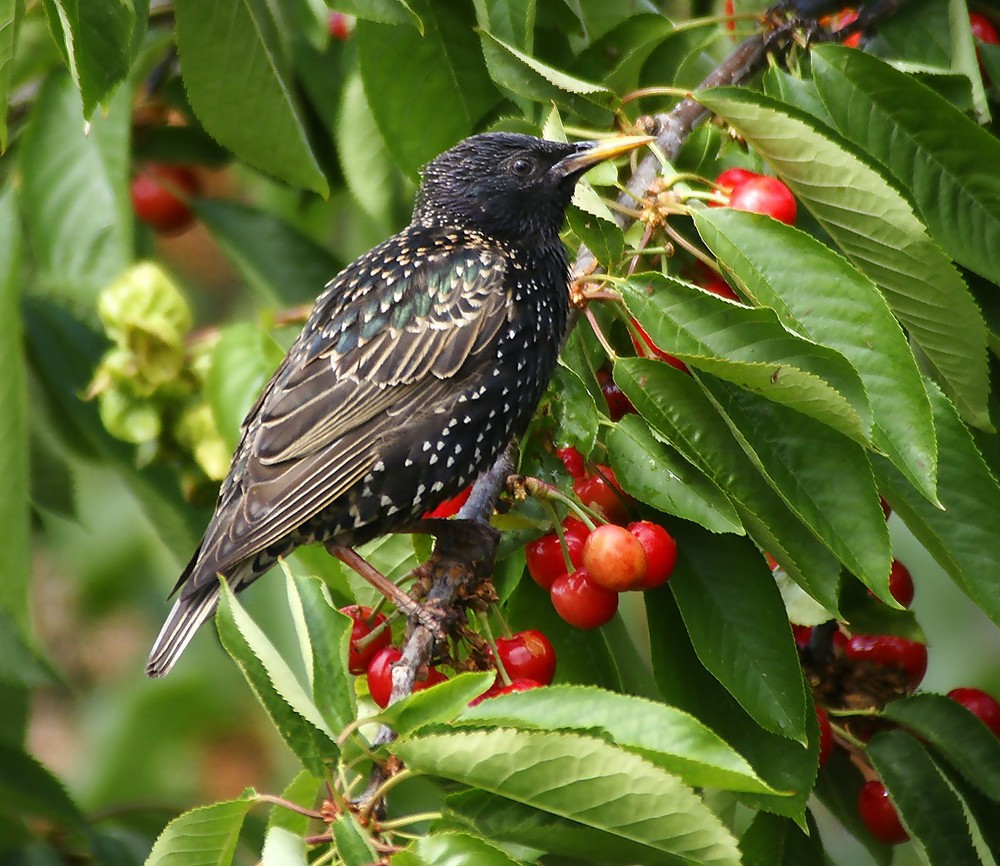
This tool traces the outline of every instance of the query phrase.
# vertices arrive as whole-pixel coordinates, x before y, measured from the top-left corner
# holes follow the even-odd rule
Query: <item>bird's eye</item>
[[[518,157],[511,164],[511,170],[516,174],[520,176],[525,176],[531,173],[534,167],[534,162],[530,159],[526,157]]]

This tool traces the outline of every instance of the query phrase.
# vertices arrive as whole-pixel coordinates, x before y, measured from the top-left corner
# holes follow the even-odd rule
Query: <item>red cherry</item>
[[[579,479],[584,478],[586,474],[584,458],[575,447],[569,446],[563,448],[557,449],[556,453],[564,465],[568,473],[575,479]]]
[[[880,496],[880,505],[886,520],[888,520],[892,512],[892,508],[884,497]]]
[[[508,638],[499,638],[496,642],[498,657],[511,680],[527,679],[545,685],[551,683],[556,669],[556,654],[550,641],[538,630],[526,630],[514,634]]]
[[[809,645],[813,630],[812,626],[807,626],[796,624],[792,624],[793,637],[799,649],[804,649]]]
[[[605,588],[618,592],[639,588],[646,576],[646,557],[643,545],[628,529],[612,524],[606,524],[596,528],[588,538],[583,551],[583,564],[591,579]]]
[[[959,687],[950,691],[947,696],[960,704],[979,718],[996,736],[1000,737],[1000,703],[987,693],[978,689],[969,687]]]
[[[554,580],[567,572],[565,557],[557,534],[551,533],[529,543],[525,548],[527,569],[532,578],[546,590],[550,589]],[[568,518],[564,522],[564,535],[571,564],[576,568],[581,567],[583,560],[583,548],[590,530],[580,521]]]
[[[725,170],[719,174],[715,181],[715,186],[722,191],[729,193],[744,183],[761,176],[761,175],[743,168],[734,167]]]
[[[856,21],[858,17],[858,10],[854,9],[845,9],[839,13],[830,17],[829,25],[831,30],[835,32],[840,30]],[[842,40],[843,45],[854,48],[859,48],[861,36],[860,32],[851,35]]]
[[[909,609],[914,597],[914,585],[909,571],[902,563],[895,559],[892,562],[889,583],[890,593],[896,601],[904,607]]]
[[[365,606],[351,605],[340,609],[341,613],[350,616],[353,621],[349,649],[349,673],[357,675],[365,673],[372,659],[379,651],[391,643],[392,636],[390,628],[384,628],[360,649],[357,644],[386,622],[386,617],[380,613],[373,614],[372,609]]]
[[[927,648],[925,644],[892,635],[853,635],[848,641],[844,649],[845,657],[883,667],[902,669],[906,671],[910,688],[914,690],[923,678],[927,667]]]
[[[822,706],[816,704],[815,709],[819,726],[818,766],[821,768],[826,764],[829,759],[834,743],[833,733],[827,712]]]
[[[636,352],[643,357],[651,356],[660,360],[664,361],[682,372],[689,373],[688,368],[681,360],[657,347],[648,334],[633,317],[632,323],[640,336],[632,335],[632,341]]]
[[[725,0],[725,6],[724,4],[725,14],[727,16],[726,27],[731,31],[735,31],[734,6],[733,0]]]
[[[602,369],[597,371],[597,377],[604,397],[607,403],[611,420],[617,422],[626,414],[635,414],[636,410],[631,402],[614,381],[611,375],[607,370]]]
[[[970,12],[969,17],[969,22],[974,38],[983,43],[996,45],[1000,43],[1000,35],[990,19],[979,13],[975,12]]]
[[[886,845],[894,845],[905,841],[910,837],[902,825],[895,807],[889,798],[884,785],[876,779],[865,783],[859,792],[858,805],[859,814],[867,829],[876,840]]]
[[[330,35],[335,39],[339,41],[346,41],[350,35],[350,19],[344,13],[336,12],[331,12],[328,21],[328,30]]]
[[[518,692],[522,692],[538,688],[543,688],[546,684],[530,678],[523,677],[512,680],[511,684],[498,689],[494,696],[499,696]]]
[[[714,274],[699,285],[704,289],[709,292],[730,300],[740,302],[740,298],[723,278],[716,274]]]
[[[613,472],[608,466],[598,465],[601,474],[596,473],[588,478],[574,482],[574,491],[582,503],[600,512],[608,522],[624,525],[628,520],[628,505],[631,501],[625,495],[618,484]]]
[[[776,178],[762,176],[747,181],[736,188],[730,196],[730,207],[737,210],[768,215],[789,225],[794,224],[797,211],[797,203],[789,188],[781,181]]]
[[[776,569],[780,567],[778,562],[776,560],[770,553],[765,551],[764,553],[765,559],[770,570],[774,571]]]
[[[649,521],[637,521],[628,525],[627,530],[637,538],[644,550],[646,557],[646,575],[637,588],[643,590],[657,588],[668,581],[675,566],[677,555],[677,546],[675,541],[665,528]]]
[[[465,489],[455,496],[442,502],[438,506],[431,510],[424,513],[424,518],[447,518],[456,515],[471,495],[472,485],[468,485]]]
[[[561,576],[552,584],[551,597],[554,608],[561,618],[570,624],[581,629],[592,629],[605,624],[613,618],[618,608],[618,594],[601,586],[590,579],[585,569],[579,569],[571,573]]]
[[[130,192],[133,211],[139,219],[151,226],[157,232],[164,235],[179,233],[188,228],[194,221],[194,215],[186,202],[187,198],[197,196],[200,192],[200,182],[192,170],[183,166],[152,163],[140,170],[132,180]]]
[[[368,689],[372,700],[381,708],[387,707],[391,696],[392,688],[392,666],[402,658],[402,651],[396,647],[388,646],[378,651],[372,659],[368,667],[367,674]],[[422,678],[417,678],[414,682],[412,691],[416,692],[446,680],[448,678],[432,667],[428,667],[426,675]]]

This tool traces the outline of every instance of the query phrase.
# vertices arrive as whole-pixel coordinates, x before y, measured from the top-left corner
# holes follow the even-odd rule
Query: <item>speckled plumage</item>
[[[296,547],[316,540],[351,546],[401,528],[469,484],[528,423],[554,369],[568,317],[567,262],[558,234],[576,179],[592,162],[593,143],[565,145],[517,135],[490,134],[467,139],[426,167],[411,225],[354,261],[325,287],[302,331],[245,420],[243,434],[202,542],[178,582],[180,595],[153,648],[146,673],[163,676],[217,603],[219,573],[237,590],[242,589]]]

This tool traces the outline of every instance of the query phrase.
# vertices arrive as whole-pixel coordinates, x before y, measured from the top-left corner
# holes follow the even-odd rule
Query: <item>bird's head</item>
[[[429,225],[455,225],[478,230],[490,236],[512,241],[551,242],[559,232],[576,183],[587,170],[602,161],[634,149],[653,140],[647,136],[622,137],[600,141],[569,143],[549,141],[521,134],[487,133],[467,138],[425,166],[414,212],[414,222]]]

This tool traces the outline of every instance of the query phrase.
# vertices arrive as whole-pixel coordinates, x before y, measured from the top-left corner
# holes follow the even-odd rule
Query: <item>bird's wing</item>
[[[452,247],[445,255],[413,248],[387,264],[377,249],[337,277],[320,298],[304,329],[245,422],[244,434],[200,550],[206,568],[197,568],[191,576],[196,585],[215,578],[215,573],[259,552],[317,514],[367,474],[379,458],[378,441],[391,437],[454,393],[454,382],[492,341],[507,319],[508,299],[504,290],[505,258],[480,246]]]

